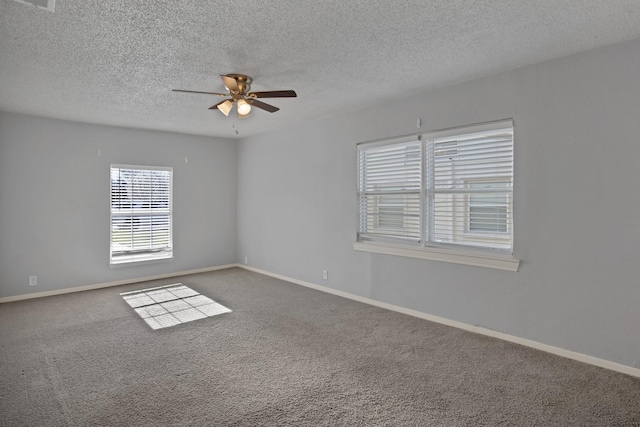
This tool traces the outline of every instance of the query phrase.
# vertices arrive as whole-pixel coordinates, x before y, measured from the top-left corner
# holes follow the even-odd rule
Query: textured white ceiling
[[[54,14],[8,0],[2,0],[0,7],[0,110],[85,122],[236,138],[233,118],[207,108],[219,101],[215,96],[173,93],[172,88],[211,91],[224,91],[218,75],[235,72],[254,77],[253,90],[295,89],[299,98],[264,100],[282,109],[274,114],[256,109],[248,119],[239,122],[240,137],[284,127],[441,86],[633,38],[640,37],[640,0],[409,0],[399,1],[345,0],[217,0],[213,1],[57,0]]]

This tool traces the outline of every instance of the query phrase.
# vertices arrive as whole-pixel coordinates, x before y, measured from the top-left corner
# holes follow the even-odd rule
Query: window
[[[419,248],[435,248],[451,250],[478,250],[499,254],[513,254],[513,123],[509,120],[406,137],[358,145],[358,184],[359,218],[358,242],[370,242]]]
[[[114,265],[172,258],[172,168],[122,165],[112,165],[110,177],[111,186],[110,195],[110,264]]]
[[[469,210],[468,232],[487,232],[506,233],[509,227],[508,222],[508,194],[504,192],[491,193],[487,192],[470,193],[468,206]],[[506,182],[487,182],[485,183],[470,183],[470,188],[475,189],[491,189],[495,188],[503,191],[507,184]]]
[[[417,242],[420,238],[420,204],[421,182],[421,142],[415,139],[407,141],[400,140],[388,145],[375,146],[360,152],[361,161],[360,174],[360,196],[361,222],[360,229],[368,235],[381,237],[390,236],[400,239]]]

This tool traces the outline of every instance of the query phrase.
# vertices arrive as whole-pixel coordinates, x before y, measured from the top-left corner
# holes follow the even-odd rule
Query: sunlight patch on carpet
[[[152,329],[159,329],[225,313],[231,312],[231,310],[184,285],[179,283],[160,287],[122,293],[120,294],[124,299]]]

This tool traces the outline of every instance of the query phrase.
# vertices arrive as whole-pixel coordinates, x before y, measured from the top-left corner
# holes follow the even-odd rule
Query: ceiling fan
[[[222,93],[174,89],[171,91],[178,92],[205,94],[214,95],[222,97],[231,97],[222,101],[209,108],[211,110],[218,109],[227,117],[235,104],[240,118],[244,118],[248,117],[252,106],[262,109],[271,113],[278,111],[279,108],[258,100],[257,98],[270,98],[297,97],[296,91],[290,90],[250,92],[252,78],[242,74],[228,74],[220,76],[228,93]]]

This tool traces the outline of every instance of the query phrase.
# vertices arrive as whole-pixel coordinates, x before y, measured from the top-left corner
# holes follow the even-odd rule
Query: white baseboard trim
[[[230,268],[239,266],[236,264],[228,264],[226,265],[203,268],[184,271],[161,274],[158,275],[126,279],[110,282],[88,285],[49,291],[45,291],[0,298],[0,303],[5,303],[22,300],[45,297],[84,291],[123,285],[128,284],[146,281],[155,280],[185,275],[201,273]]]
[[[371,305],[445,325],[510,342],[581,362],[618,372],[640,378],[640,369],[568,350],[485,328],[449,319],[394,305],[319,285],[241,264],[236,265],[247,270],[317,290]]]

